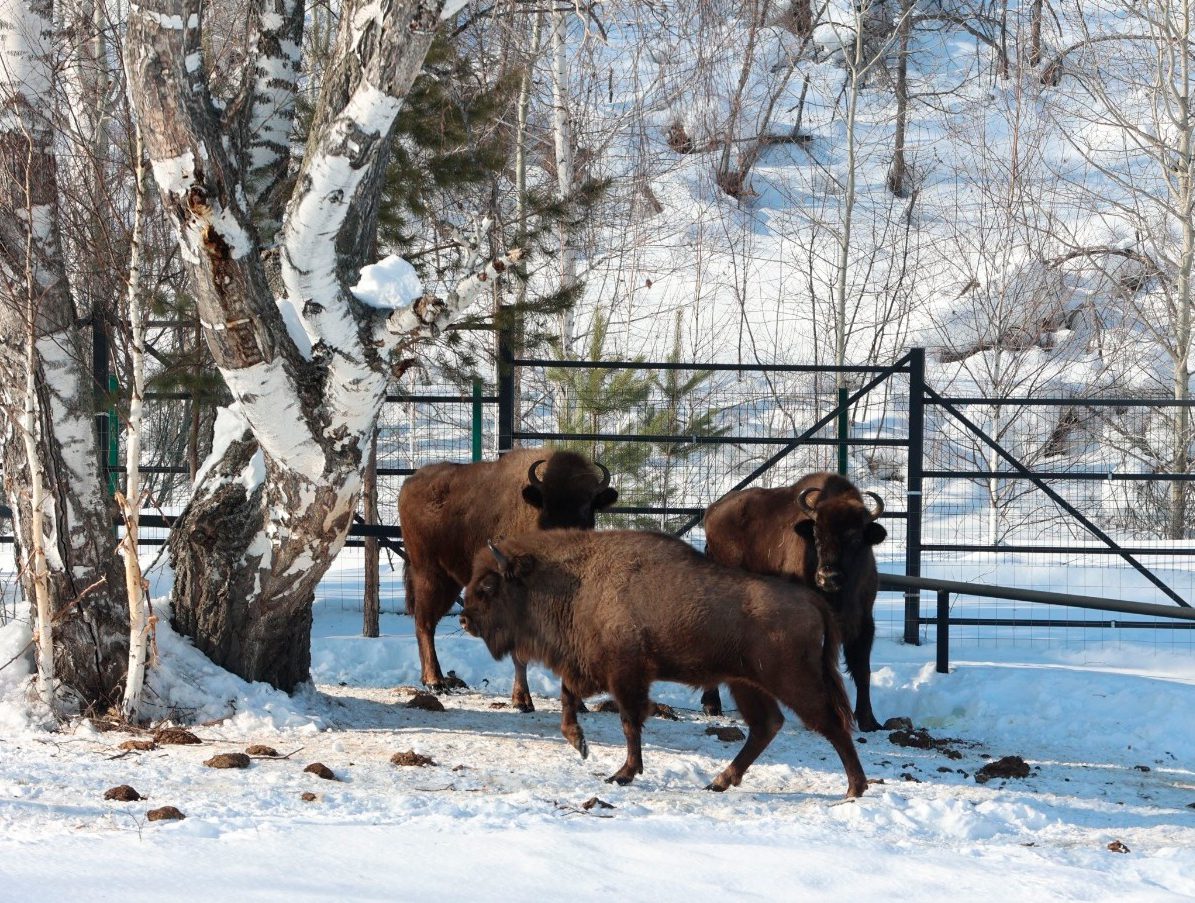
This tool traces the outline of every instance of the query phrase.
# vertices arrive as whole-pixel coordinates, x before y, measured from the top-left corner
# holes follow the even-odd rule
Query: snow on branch
[[[479,293],[491,280],[499,278],[508,268],[521,260],[525,254],[521,248],[514,248],[501,257],[489,259],[483,258],[476,246],[470,246],[466,267],[469,272],[444,299],[428,294],[411,297],[409,284],[406,288],[406,294],[394,292],[393,297],[403,300],[402,306],[396,306],[375,332],[375,337],[380,345],[391,348],[406,344],[413,340],[437,337],[456,316],[470,305]]]

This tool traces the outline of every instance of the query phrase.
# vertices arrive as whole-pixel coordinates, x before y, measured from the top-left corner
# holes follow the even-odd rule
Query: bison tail
[[[841,643],[840,634],[832,613],[825,604],[818,606],[822,617],[824,630],[822,656],[822,667],[824,680],[831,705],[843,728],[849,733],[854,728],[854,716],[839,666]]]
[[[403,576],[405,603],[405,609],[408,616],[414,616],[416,608],[415,603],[414,583],[412,573],[412,565],[408,557],[404,562]]]

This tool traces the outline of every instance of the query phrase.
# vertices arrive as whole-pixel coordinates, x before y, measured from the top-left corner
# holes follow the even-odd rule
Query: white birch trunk
[[[84,705],[104,708],[118,698],[123,681],[126,633],[120,576],[111,554],[111,521],[99,468],[90,373],[90,344],[81,329],[64,262],[59,221],[58,160],[51,117],[56,101],[52,67],[54,9],[49,0],[0,0],[0,207],[0,425],[0,445],[6,494],[14,515],[22,587],[39,620],[41,684]],[[87,605],[78,602],[88,587]]]
[[[241,151],[229,141],[221,111],[212,104],[204,66],[201,0],[149,0],[131,8],[127,51],[133,99],[164,206],[176,225],[208,345],[236,404],[222,413],[217,446],[198,475],[193,496],[171,535],[171,557],[175,568],[174,623],[214,660],[244,677],[292,690],[309,678],[311,604],[317,583],[343,544],[361,492],[365,451],[394,369],[415,341],[435,336],[506,267],[506,261],[485,262],[474,247],[465,249],[464,270],[471,272],[445,300],[424,296],[408,307],[385,311],[367,307],[350,293],[376,234],[378,194],[400,106],[422,64],[446,4],[424,0],[346,5],[299,171],[278,230],[279,279],[267,278],[256,229],[266,200],[249,198],[233,162]]]
[[[552,12],[552,53],[553,127],[557,183],[556,196],[563,203],[567,203],[575,189],[574,146],[568,107],[567,15],[562,7],[556,6]],[[567,290],[576,283],[577,266],[573,239],[565,216],[559,226],[559,255],[560,289]],[[560,316],[560,334],[561,346],[566,352],[570,350],[574,339],[574,316],[571,310],[565,310]]]
[[[37,379],[38,371],[36,334],[34,313],[36,300],[31,291],[29,298],[29,330],[26,349],[26,375],[23,432],[26,458],[30,463],[31,546],[29,552],[30,579],[34,589],[36,620],[36,656],[38,697],[53,712],[56,708],[56,694],[54,656],[53,613],[50,599],[49,578],[45,548],[45,522],[44,513],[46,502],[44,475],[39,462],[36,440],[38,420],[37,415]],[[26,285],[32,285],[32,252],[30,251],[29,278]]]
[[[132,387],[126,435],[126,484],[123,498],[118,498],[124,513],[125,535],[119,547],[124,562],[126,590],[128,599],[130,636],[127,675],[121,715],[128,721],[136,721],[140,708],[152,628],[148,599],[138,557],[139,515],[141,505],[140,458],[142,431],[142,408],[145,389],[145,318],[141,287],[141,247],[145,192],[140,128],[134,124],[135,163],[134,168],[135,207],[131,238],[128,290],[128,312],[131,334]]]

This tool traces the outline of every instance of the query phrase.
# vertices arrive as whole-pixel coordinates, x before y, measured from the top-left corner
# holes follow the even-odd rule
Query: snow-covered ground
[[[24,708],[20,661],[0,674],[0,897],[91,900],[530,899],[549,894],[579,899],[822,899],[1175,900],[1195,893],[1195,658],[1126,645],[1097,667],[1068,649],[958,649],[953,674],[933,673],[933,646],[907,647],[885,639],[875,649],[874,697],[880,718],[907,715],[962,755],[897,746],[883,733],[857,736],[865,771],[877,782],[861,800],[844,802],[845,778],[829,745],[791,719],[738,789],[719,795],[701,789],[737,750],[704,731],[737,720],[707,718],[689,689],[659,684],[655,697],[679,708],[680,721],[650,720],[645,732],[645,774],[625,789],[602,782],[623,760],[623,741],[616,715],[582,715],[593,753],[585,762],[559,737],[552,676],[532,669],[538,712],[524,716],[504,706],[512,671],[446,618],[439,637],[440,658],[474,689],[445,697],[443,714],[405,708],[419,673],[411,623],[405,616],[383,615],[381,639],[361,639],[359,615],[323,603],[316,608],[312,690],[293,698],[222,674],[166,627],[158,637],[163,664],[149,682],[205,742],[130,753],[116,748],[129,735],[99,732],[85,724],[50,733]],[[1029,778],[977,784],[974,775],[987,759],[1019,754],[1034,768]],[[255,759],[248,770],[214,770],[202,761],[256,743],[269,744],[289,759]],[[14,654],[28,637],[27,627],[12,622],[0,631],[0,663]],[[388,759],[404,749],[432,756],[434,767],[397,767]],[[146,810],[168,804],[187,814],[182,822],[147,822]],[[130,783],[147,802],[107,802],[104,790]],[[335,783],[302,771],[317,760],[336,772]],[[580,805],[595,795],[616,808],[585,810]],[[1132,852],[1108,851],[1117,840]]]

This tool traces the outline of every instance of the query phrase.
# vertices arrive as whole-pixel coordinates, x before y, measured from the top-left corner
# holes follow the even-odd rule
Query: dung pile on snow
[[[417,691],[413,697],[406,703],[406,707],[424,711],[437,712],[444,712],[445,708],[438,698],[434,695],[430,693],[422,691]]]
[[[221,769],[244,769],[250,766],[250,757],[244,753],[234,752],[232,753],[223,753],[215,755],[203,762],[206,767]]]
[[[154,734],[153,741],[160,745],[194,745],[202,742],[196,735],[186,729],[174,727],[164,727],[158,729]]]
[[[390,763],[397,766],[416,767],[436,766],[436,764],[431,757],[417,753],[412,750],[397,752],[390,758]]]
[[[962,741],[951,738],[936,738],[923,728],[902,728],[889,733],[889,741],[895,745],[907,748],[913,748],[929,750],[935,750],[952,759],[961,759],[963,754],[951,746]]]
[[[104,794],[104,799],[108,801],[127,802],[138,801],[144,798],[131,786],[123,784],[108,789]]]
[[[334,772],[327,766],[320,762],[316,762],[308,765],[304,770],[305,773],[311,773],[323,779],[333,781],[338,780]]]
[[[982,784],[994,779],[1027,778],[1030,774],[1030,767],[1021,756],[1011,755],[986,763],[975,775],[976,782]]]
[[[186,817],[179,809],[173,806],[165,806],[150,810],[146,813],[146,817],[149,821],[172,820],[181,820]]]

